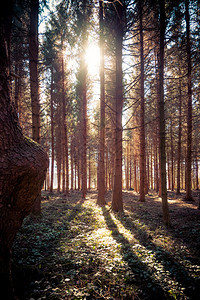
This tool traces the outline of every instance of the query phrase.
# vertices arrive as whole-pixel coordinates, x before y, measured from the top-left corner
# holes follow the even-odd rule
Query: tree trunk
[[[1,243],[0,254],[0,289],[4,299],[10,300],[14,298],[11,279],[11,250],[14,238],[21,225],[23,220],[30,212],[35,200],[40,193],[43,182],[45,178],[46,170],[48,165],[47,156],[41,146],[31,140],[24,137],[20,128],[16,112],[11,103],[10,88],[10,40],[12,17],[12,8],[13,2],[9,0],[0,4],[0,56],[0,123],[0,190],[0,239]]]
[[[74,142],[72,138],[71,141],[70,153],[71,159],[71,190],[73,190],[74,188],[74,178],[76,182],[76,171],[75,172],[75,179],[74,177],[74,168],[73,170],[74,164]],[[76,183],[75,184],[75,188],[76,190]],[[76,170],[76,167],[75,169]]]
[[[105,199],[105,158],[104,160],[105,154],[105,94],[104,73],[104,39],[103,8],[103,1],[99,1],[99,16],[100,38],[100,130],[99,151],[99,170],[98,175],[99,173],[98,180],[98,193],[97,204],[101,206],[106,204]]]
[[[50,101],[51,119],[51,179],[50,188],[50,192],[53,192],[54,173],[54,116],[53,99],[53,67],[51,70],[51,86]]]
[[[113,211],[123,211],[122,190],[122,117],[123,95],[122,69],[122,54],[123,32],[123,7],[121,2],[116,2],[115,5],[117,17],[116,18],[115,39],[115,47],[116,54],[115,52],[116,66],[116,85],[115,89],[116,93],[115,97],[115,157],[114,176],[114,180],[112,198],[112,207]]]
[[[61,143],[61,121],[60,117],[61,113],[61,109],[60,102],[58,105],[56,119],[57,126],[56,131],[56,153],[57,171],[57,192],[60,193],[61,191],[61,154],[62,150]]]
[[[198,172],[199,174],[198,160],[198,154],[196,149],[196,153],[194,154],[196,154],[195,159],[195,165],[196,173],[195,171],[196,177],[195,175],[196,179],[196,189],[199,190],[199,180],[198,175],[199,177]]]
[[[180,184],[181,166],[181,146],[182,128],[182,100],[181,83],[181,79],[179,79],[179,117],[178,134],[178,149],[177,166],[177,189],[176,194],[179,195],[180,193]],[[179,76],[181,76],[181,72],[179,70]]]
[[[173,141],[173,126],[172,117],[171,120],[170,132],[171,144],[171,190],[174,191],[174,156]]]
[[[30,0],[30,22],[29,45],[29,57],[30,79],[31,98],[32,114],[32,137],[35,142],[40,143],[40,115],[39,92],[38,69],[38,24],[39,4],[39,0]],[[41,214],[41,195],[38,196],[33,206],[32,214],[37,216]]]
[[[64,61],[64,57],[62,53],[61,62],[61,67],[62,87],[62,107],[63,131],[63,178],[63,192],[67,195],[69,195],[69,171],[68,148],[68,137],[66,115],[66,105],[65,86],[65,78]],[[63,51],[63,41],[61,41],[61,47]]]
[[[191,68],[191,55],[190,34],[190,26],[189,5],[189,0],[186,0],[185,5],[185,12],[186,26],[187,54],[187,62],[188,66],[187,73],[187,78],[188,82],[187,83],[188,87],[188,91],[187,98],[188,96],[187,109],[188,109],[187,116],[187,149],[186,170],[186,195],[185,199],[188,201],[194,201],[191,190],[191,174],[192,154],[192,89]]]
[[[139,24],[140,44],[140,77],[141,75],[140,84],[140,98],[141,96],[140,105],[140,197],[139,201],[144,202],[145,200],[145,174],[146,176],[145,167],[145,135],[144,116],[145,112],[144,107],[144,56],[143,51],[144,53],[143,46],[143,1],[139,1]]]
[[[160,41],[159,62],[159,119],[160,131],[159,129],[160,135],[160,158],[161,158],[160,162],[161,188],[162,206],[163,212],[163,218],[164,224],[168,227],[170,224],[169,213],[167,197],[166,176],[166,162],[165,141],[165,115],[164,108],[165,110],[164,101],[164,51],[165,29],[165,24],[166,20],[165,15],[165,0],[161,0],[159,6],[160,4]]]

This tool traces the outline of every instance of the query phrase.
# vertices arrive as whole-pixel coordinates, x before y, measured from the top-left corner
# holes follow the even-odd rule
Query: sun
[[[99,48],[96,44],[92,43],[94,44],[89,44],[88,49],[87,47],[85,58],[88,68],[88,73],[92,76],[97,75],[99,73],[100,57],[100,52]]]

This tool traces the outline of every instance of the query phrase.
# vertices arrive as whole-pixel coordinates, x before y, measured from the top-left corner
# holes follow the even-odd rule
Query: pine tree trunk
[[[160,135],[160,156],[161,160],[160,163],[161,173],[160,171],[161,177],[161,192],[162,200],[163,220],[164,224],[168,227],[170,224],[169,213],[167,197],[166,176],[166,162],[165,141],[165,117],[164,108],[165,110],[164,103],[164,51],[165,29],[165,19],[165,0],[161,0],[159,6],[160,4],[160,35],[159,68],[159,119],[160,131],[159,129]]]
[[[178,134],[178,149],[177,166],[177,189],[176,194],[179,195],[180,193],[180,182],[181,176],[180,178],[181,172],[181,146],[182,128],[182,98],[181,85],[181,81],[179,78],[179,117]],[[179,76],[181,76],[181,72],[179,70]]]
[[[71,157],[71,190],[73,190],[74,188],[74,164],[75,166],[74,161],[74,150],[73,139],[71,139],[70,155]],[[75,182],[76,180],[76,171],[75,173]],[[76,190],[76,182],[75,184],[75,188]]]
[[[64,58],[62,54],[61,60],[62,88],[62,108],[63,132],[63,178],[63,192],[67,195],[69,195],[69,171],[68,148],[68,137],[66,115],[66,105],[65,86],[65,77],[64,62]],[[63,41],[61,41],[62,48],[63,50]]]
[[[115,6],[117,14],[116,20],[117,18],[115,33],[115,47],[116,54],[115,52],[116,66],[116,82],[115,93],[116,91],[115,100],[115,155],[114,176],[114,180],[112,198],[112,207],[113,211],[123,211],[122,190],[122,117],[123,95],[122,70],[122,54],[123,32],[123,7],[120,2],[116,2]]]
[[[199,180],[198,175],[199,177],[198,173],[199,174],[198,159],[198,155],[197,150],[195,154],[196,154],[195,160],[196,170],[196,189],[199,190]]]
[[[29,57],[30,79],[31,98],[32,114],[32,137],[35,142],[40,143],[40,115],[39,92],[38,69],[38,24],[39,4],[39,0],[30,0],[30,22],[29,45]],[[41,195],[38,196],[33,206],[32,211],[32,215],[39,216],[41,213]]]
[[[81,59],[81,71],[82,77],[81,75],[82,80],[81,84],[82,92],[82,137],[81,166],[81,178],[82,198],[84,199],[86,198],[87,190],[87,66],[84,57],[85,57],[86,45],[86,33],[84,30],[83,35],[83,55]]]
[[[188,98],[187,107],[188,111],[187,112],[187,150],[186,169],[186,195],[185,199],[188,201],[194,201],[193,196],[192,198],[191,183],[191,174],[192,154],[192,89],[191,68],[191,55],[190,34],[190,26],[189,5],[189,0],[186,0],[185,5],[185,12],[186,26],[187,54],[187,59],[188,69],[187,76],[188,84],[187,82],[188,87],[188,91],[187,98]]]
[[[170,132],[171,144],[171,190],[174,191],[174,156],[173,141],[173,128],[172,117],[171,120]]]
[[[50,192],[53,192],[54,173],[54,116],[53,99],[53,69],[51,69],[51,91],[50,98],[51,104],[50,102],[51,118],[51,179],[50,188]]]
[[[139,24],[140,44],[140,77],[141,75],[140,84],[140,98],[141,96],[140,105],[140,197],[139,201],[144,202],[145,200],[145,174],[146,176],[145,167],[145,135],[144,116],[145,112],[144,107],[144,56],[143,51],[144,53],[143,46],[143,1],[139,1]]]
[[[130,172],[129,177],[130,182],[129,183],[129,189],[132,190],[132,165],[131,154],[130,157],[130,164],[129,168]],[[129,150],[130,152],[130,149]]]
[[[99,173],[98,180],[98,193],[97,204],[102,206],[106,204],[105,199],[105,158],[104,160],[105,154],[105,94],[104,73],[104,40],[103,9],[103,1],[99,1],[99,16],[100,38],[100,130],[99,151],[99,170],[98,175]]]
[[[56,132],[56,153],[57,171],[57,192],[60,193],[61,189],[61,155],[62,151],[61,142],[61,121],[60,117],[61,113],[61,108],[60,103],[58,106],[56,120],[57,125]]]

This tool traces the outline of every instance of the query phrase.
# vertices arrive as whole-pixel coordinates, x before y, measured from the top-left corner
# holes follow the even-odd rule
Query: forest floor
[[[178,197],[173,192],[168,192],[169,208],[172,227],[168,230],[163,226],[161,200],[153,192],[148,194],[144,203],[138,201],[139,197],[137,193],[130,191],[123,191],[124,213],[113,214],[110,205],[111,195],[108,191],[106,198],[108,205],[101,207],[96,206],[97,193],[91,190],[87,195],[87,199],[81,200],[81,192],[72,192],[68,198],[62,194],[43,192],[42,211],[42,216],[39,220],[28,217],[24,220],[23,225],[16,238],[13,248],[13,275],[15,288],[20,300],[93,299],[133,299],[137,300],[152,299],[200,299],[200,212],[197,208],[199,196],[195,197],[195,202],[187,202],[183,200],[184,194]]]

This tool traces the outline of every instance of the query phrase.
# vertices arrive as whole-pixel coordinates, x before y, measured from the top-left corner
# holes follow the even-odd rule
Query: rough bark
[[[165,2],[166,1],[162,0],[160,2],[160,40],[159,47],[160,45],[159,54],[159,123],[160,129],[159,127],[160,137],[160,164],[161,186],[162,207],[163,213],[163,220],[164,224],[168,227],[170,225],[169,212],[167,197],[166,174],[166,162],[165,139],[165,115],[164,108],[165,110],[164,99],[164,52],[165,30]]]
[[[140,77],[141,75],[140,82],[140,132],[140,197],[139,201],[144,202],[145,200],[145,173],[146,175],[145,168],[145,135],[144,116],[145,112],[144,105],[144,60],[143,39],[143,1],[139,1],[139,24],[140,44]]]
[[[0,11],[0,101],[0,189],[0,241],[1,245],[0,250],[0,288],[3,299],[9,300],[14,298],[13,293],[11,277],[11,250],[14,238],[21,225],[23,220],[30,212],[35,200],[40,193],[45,176],[48,163],[47,156],[41,146],[31,140],[24,137],[20,128],[16,112],[11,103],[9,74],[10,70],[10,61],[9,57],[10,51],[10,35],[12,16],[12,0],[6,2],[1,4]]]
[[[50,102],[51,118],[51,179],[50,188],[50,192],[53,192],[54,173],[54,141],[54,116],[53,99],[53,69],[51,69],[51,93],[50,98],[51,96]]]
[[[188,87],[187,98],[187,145],[186,169],[186,195],[185,199],[188,201],[194,201],[193,196],[192,198],[191,175],[192,154],[192,92],[191,65],[191,55],[190,34],[190,25],[189,6],[189,2],[190,1],[186,0],[185,5],[185,9],[186,29],[186,38],[187,62],[188,66],[187,67],[187,83]]]
[[[114,174],[114,178],[112,198],[112,207],[113,211],[123,211],[122,188],[122,117],[123,95],[122,70],[122,54],[123,32],[123,7],[121,2],[116,2],[115,6],[117,15],[117,22],[115,30],[115,51],[116,51],[115,55],[116,63],[116,84],[115,93],[116,91],[115,100],[115,157]]]
[[[104,160],[105,154],[105,94],[104,73],[104,39],[103,18],[103,1],[99,1],[99,16],[100,38],[100,130],[99,151],[99,170],[98,175],[99,173],[98,180],[98,193],[97,204],[102,206],[106,204],[105,199],[105,158]]]
[[[181,81],[179,78],[179,117],[178,134],[178,149],[177,166],[177,189],[176,194],[179,195],[180,193],[180,184],[181,166],[181,145],[182,127],[182,98],[181,85]],[[181,75],[181,72],[178,73]]]
[[[40,143],[40,115],[39,92],[38,69],[38,24],[39,4],[39,0],[30,0],[30,21],[29,44],[29,58],[30,80],[31,99],[32,115],[32,137],[35,142]],[[38,216],[41,214],[41,195],[38,196],[33,206],[32,210],[32,214]]]
[[[65,77],[64,62],[64,58],[62,54],[61,63],[61,67],[62,85],[62,111],[63,129],[63,170],[65,174],[63,174],[63,179],[64,183],[63,187],[64,191],[63,192],[67,195],[69,195],[69,170],[68,147],[68,133],[67,129],[66,112],[66,105],[65,86]],[[61,41],[62,47],[63,50],[63,41]]]

